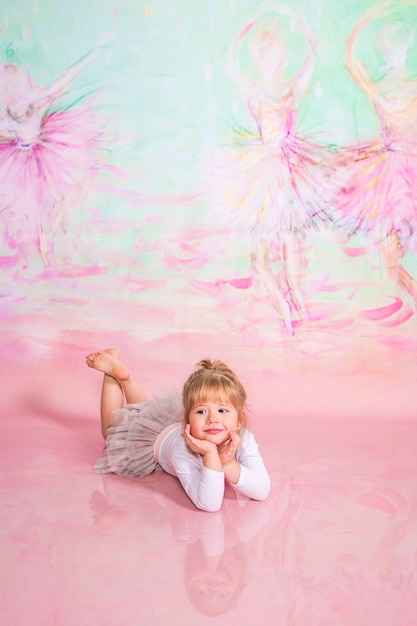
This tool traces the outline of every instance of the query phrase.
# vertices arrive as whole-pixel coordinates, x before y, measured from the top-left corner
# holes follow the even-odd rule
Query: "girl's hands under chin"
[[[230,432],[229,435],[229,439],[217,447],[219,455],[222,465],[226,465],[230,463],[235,460],[235,456],[238,449],[240,445],[241,440],[239,434],[236,432]]]
[[[191,435],[190,429],[191,427],[189,423],[185,427],[183,435],[186,445],[194,452],[204,455],[210,452],[216,451],[217,447],[215,443],[210,442],[206,440],[201,440],[196,438]]]

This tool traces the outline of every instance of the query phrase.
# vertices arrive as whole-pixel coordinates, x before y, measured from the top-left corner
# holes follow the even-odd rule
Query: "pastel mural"
[[[1,415],[0,470],[2,501],[0,623],[22,626],[248,625],[287,626],[416,626],[417,593],[417,0],[16,0],[0,3],[0,267]],[[225,360],[238,375],[248,394],[248,418],[272,481],[268,499],[256,502],[226,481],[220,511],[197,510],[175,477],[158,470],[143,478],[94,473],[94,465],[103,452],[99,404],[103,376],[94,371],[95,351],[117,349],[149,395],[180,390],[194,363],[204,358]]]
[[[1,115],[0,128],[2,319],[5,349],[40,350],[49,359],[84,333],[111,339],[114,334],[132,349],[147,340],[163,346],[177,363],[197,344],[202,352],[227,348],[255,372],[290,374],[293,381],[318,380],[331,367],[337,376],[380,374],[401,384],[414,374],[416,339],[415,80],[416,62],[416,3],[355,1],[347,8],[330,0],[282,2],[140,2],[118,1],[61,3],[20,1],[1,8]]]

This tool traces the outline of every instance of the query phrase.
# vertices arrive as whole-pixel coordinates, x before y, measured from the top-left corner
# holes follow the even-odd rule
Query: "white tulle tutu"
[[[131,477],[148,475],[156,470],[161,469],[154,456],[154,444],[159,434],[168,426],[177,422],[181,422],[183,415],[183,409],[180,396],[175,394],[165,396],[155,397],[145,402],[134,404],[129,404],[124,407],[113,412],[111,418],[111,424],[107,432],[106,445],[102,455],[93,468],[99,473],[115,473],[121,476]]]

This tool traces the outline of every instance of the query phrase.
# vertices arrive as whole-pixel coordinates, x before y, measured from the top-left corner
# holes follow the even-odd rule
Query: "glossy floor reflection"
[[[276,420],[263,439],[262,450],[274,484],[270,499],[263,504],[236,498],[229,490],[222,511],[214,514],[196,511],[174,478],[159,472],[142,480],[95,475],[91,467],[102,446],[96,426],[72,418],[69,412],[49,418],[26,414],[3,426],[2,473],[2,582],[1,623],[10,626],[135,626],[139,625],[178,626],[204,624],[286,626],[416,626],[417,587],[417,422],[318,422]]]

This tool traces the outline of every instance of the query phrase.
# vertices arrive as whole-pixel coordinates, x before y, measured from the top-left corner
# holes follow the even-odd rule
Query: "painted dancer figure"
[[[222,507],[226,481],[239,492],[255,500],[264,500],[269,496],[270,480],[253,434],[246,429],[246,392],[233,371],[221,361],[201,360],[183,386],[182,402],[178,395],[149,398],[140,385],[136,383],[127,367],[119,361],[117,351],[111,349],[90,354],[86,358],[87,365],[104,373],[101,401],[101,421],[102,433],[106,440],[106,448],[94,468],[100,473],[114,473],[126,477],[145,476],[160,468],[178,478],[184,490],[198,509],[214,512]]]
[[[96,169],[100,125],[99,116],[94,111],[91,97],[82,104],[78,102],[73,106],[59,108],[58,102],[87,65],[93,61],[100,49],[96,48],[82,58],[48,87],[37,87],[26,69],[10,63],[3,64],[0,68],[0,210],[5,223],[6,238],[11,246],[21,251],[34,243],[42,255],[45,265],[49,265],[53,251],[54,237],[61,227],[64,215],[69,205],[82,197]]]
[[[361,233],[381,249],[387,275],[412,297],[414,307],[417,302],[417,283],[402,265],[401,260],[409,244],[416,245],[417,211],[417,79],[410,76],[407,63],[411,48],[415,41],[415,34],[409,23],[394,19],[389,10],[395,5],[388,2],[382,2],[371,7],[353,29],[346,43],[346,64],[350,74],[372,103],[380,128],[380,136],[377,140],[346,151],[348,164],[342,169],[343,185],[338,195],[337,204],[341,215],[340,222],[349,235]],[[360,58],[358,50],[360,35],[376,20],[382,21],[376,39],[378,50],[384,60],[385,65],[381,78],[374,78],[369,67]]]
[[[230,52],[230,70],[233,80],[247,96],[248,108],[256,123],[256,132],[241,132],[236,135],[233,148],[225,155],[222,167],[224,180],[220,182],[220,195],[231,211],[231,221],[234,229],[250,237],[251,255],[255,271],[289,333],[293,334],[293,320],[308,315],[299,283],[297,253],[301,238],[309,229],[319,227],[330,220],[328,209],[331,192],[326,162],[330,162],[327,149],[301,136],[297,129],[298,109],[310,86],[316,62],[316,40],[303,18],[283,10],[274,14],[274,18],[262,15],[245,25],[233,41]],[[284,19],[291,21],[289,28],[303,39],[306,50],[298,71],[291,75],[284,42]],[[246,54],[253,66],[252,76],[243,70],[244,45],[248,49]],[[277,256],[281,261],[281,271],[274,271],[274,262]]]

